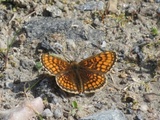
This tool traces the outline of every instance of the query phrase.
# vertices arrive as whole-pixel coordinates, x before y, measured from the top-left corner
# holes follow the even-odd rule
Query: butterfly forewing
[[[46,70],[50,72],[49,73],[53,75],[58,75],[56,74],[62,73],[66,71],[67,71],[68,67],[69,67],[69,63],[63,60],[62,59],[55,56],[54,56],[47,54],[43,54],[41,55],[41,59],[42,65],[46,68],[44,69],[48,69]]]
[[[94,72],[98,72],[105,73],[110,70],[110,69],[113,65],[116,59],[116,55],[115,52],[109,51],[105,51],[107,52],[103,52],[94,56],[88,58],[83,60],[79,63],[80,66],[84,68]]]

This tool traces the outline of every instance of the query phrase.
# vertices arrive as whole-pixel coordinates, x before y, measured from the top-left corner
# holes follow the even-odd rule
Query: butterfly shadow
[[[54,76],[51,76],[47,74],[41,74],[43,75],[39,75],[36,79],[29,81],[25,82],[21,82],[17,87],[17,89],[20,85],[21,87],[22,88],[18,90],[17,93],[16,97],[19,98],[21,96],[29,96],[27,95],[30,90],[32,94],[35,98],[38,97],[42,97],[43,99],[47,99],[49,103],[50,102],[53,102],[55,97],[61,97],[63,99],[72,97],[77,96],[82,97],[86,96],[84,97],[90,97],[94,95],[94,93],[82,94],[74,94],[63,91],[57,84]]]
[[[63,90],[57,85],[56,81],[56,77],[55,76],[45,75],[44,81],[47,81],[45,83],[47,86],[48,91],[50,91],[50,93],[60,97],[63,98],[68,98],[76,96],[77,98],[77,96],[84,97],[85,96],[86,97],[90,97],[94,95],[96,93],[89,93],[83,94],[85,93],[78,94],[70,93]]]

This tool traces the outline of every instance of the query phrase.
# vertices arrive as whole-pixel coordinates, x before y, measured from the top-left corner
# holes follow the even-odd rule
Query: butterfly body
[[[82,69],[83,72],[83,69],[79,64],[74,61],[72,61],[72,63],[71,61],[67,72],[63,74],[66,74],[64,75],[69,76],[70,80],[68,80],[75,84],[76,88],[75,89],[77,88],[78,93],[83,93],[84,91],[84,87],[82,86],[84,86],[82,78],[79,74]],[[58,79],[57,82],[58,84]]]
[[[110,70],[116,59],[116,55],[115,52],[109,51],[105,51],[107,52],[103,52],[94,56],[92,56],[83,60],[78,63],[74,62],[76,61],[70,62],[68,62],[58,57],[47,54],[42,54],[41,56],[41,60],[42,64],[48,72],[56,77],[56,81],[59,87],[65,91],[72,93],[78,94],[81,93],[91,93],[96,91],[104,86],[106,82],[105,73]]]

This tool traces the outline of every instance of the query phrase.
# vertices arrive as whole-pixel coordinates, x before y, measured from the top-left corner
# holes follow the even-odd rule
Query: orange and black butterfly
[[[68,62],[58,57],[47,54],[42,54],[41,56],[41,60],[42,64],[48,72],[56,77],[56,81],[59,87],[65,91],[76,94],[83,93],[91,93],[96,91],[104,86],[106,82],[106,79],[105,75],[111,68],[115,62],[116,58],[116,56],[115,52],[110,51],[106,51],[105,52],[101,52],[101,53],[90,57],[85,59],[78,63],[74,62],[76,61],[70,62]]]

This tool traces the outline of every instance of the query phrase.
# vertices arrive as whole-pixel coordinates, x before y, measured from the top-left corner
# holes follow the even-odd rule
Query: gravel
[[[69,120],[85,118],[95,119],[99,116],[113,120],[131,120],[135,119],[139,120],[143,119],[150,120],[156,120],[160,119],[160,98],[159,94],[160,88],[160,74],[159,70],[160,57],[159,12],[159,4],[158,0],[122,1],[113,0],[89,1],[80,0],[73,1],[69,0],[39,1],[18,1],[16,0],[11,2],[5,1],[1,1],[0,8],[0,115],[9,110],[14,110],[15,106],[21,105],[26,100],[33,100],[37,97],[41,97],[44,103],[44,107],[42,115],[42,119],[71,119]],[[108,71],[106,75],[107,83],[102,89],[92,94],[78,95],[70,94],[59,88],[56,82],[56,76],[50,75],[43,67],[40,69],[36,69],[35,65],[39,64],[41,67],[40,58],[41,53],[50,53],[62,58],[66,61],[74,61],[79,62],[88,57],[95,55],[103,51],[115,51],[117,60],[115,64],[110,71]],[[39,119],[39,115],[36,114],[34,120]],[[72,106],[73,100],[77,105],[76,107]]]

